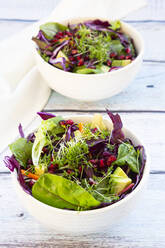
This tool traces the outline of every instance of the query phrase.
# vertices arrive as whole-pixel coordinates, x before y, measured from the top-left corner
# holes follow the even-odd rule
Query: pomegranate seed
[[[77,38],[80,39],[82,37],[79,35],[77,35]]]
[[[60,36],[63,36],[64,35],[63,32],[58,32],[59,37]]]
[[[34,181],[30,180],[29,182],[29,186],[32,187],[34,185]]]
[[[72,56],[70,56],[69,59],[70,61],[74,61],[76,59]]]
[[[58,39],[54,39],[55,40],[51,41],[55,43],[58,42]]]
[[[100,161],[99,167],[100,165],[100,169],[101,168],[105,167],[104,160],[102,158]]]
[[[54,160],[52,156],[51,159],[52,162]]]
[[[65,121],[60,121],[60,125],[65,126]]]
[[[78,63],[78,66],[80,66],[84,64],[84,60],[82,59],[80,59]]]
[[[75,49],[74,48],[71,52],[73,56],[74,55],[78,53],[79,52]]]
[[[80,174],[82,171],[82,167],[80,165],[79,170]]]
[[[66,33],[68,36],[72,36],[72,33],[67,31],[66,30]]]
[[[66,123],[68,125],[73,125],[75,123],[71,120],[67,120]]]
[[[125,56],[123,55],[121,55],[117,57],[119,58],[117,59],[121,60],[125,59]]]
[[[131,51],[131,50],[129,47],[125,49],[125,51],[128,55]]]
[[[112,58],[116,57],[116,53],[112,52],[111,54],[110,52],[110,58]]]
[[[89,56],[87,54],[84,58],[85,61],[89,60]]]
[[[81,55],[77,56],[77,60],[81,60],[83,58],[80,56]]]
[[[117,159],[115,155],[112,155],[108,158],[107,163],[108,167],[109,166],[113,163],[112,162],[116,161],[116,159]]]
[[[72,171],[69,169],[67,171],[68,174],[71,174]]]
[[[42,150],[45,154],[47,152],[47,148],[45,147],[44,146]]]
[[[111,66],[112,63],[111,60],[107,60],[107,65],[110,66]]]
[[[124,58],[127,59],[132,59],[132,56],[130,55],[128,55]]]
[[[50,164],[49,169],[52,169],[50,170],[54,169],[54,164]]]

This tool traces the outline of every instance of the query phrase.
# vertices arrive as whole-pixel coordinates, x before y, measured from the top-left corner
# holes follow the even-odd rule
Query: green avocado
[[[65,55],[66,54],[61,51],[59,51],[56,58],[61,58],[61,57],[65,58],[66,62],[66,66],[67,68],[69,64],[69,60],[68,57]],[[63,69],[60,63],[58,63],[54,65],[60,69]]]
[[[113,60],[112,63],[112,67],[116,67],[119,66],[123,67],[131,63],[131,60],[129,59],[127,60]]]
[[[118,195],[119,191],[120,192],[132,183],[132,181],[125,173],[120,167],[117,167],[117,168],[111,176],[110,182],[111,186],[111,193],[114,194]]]

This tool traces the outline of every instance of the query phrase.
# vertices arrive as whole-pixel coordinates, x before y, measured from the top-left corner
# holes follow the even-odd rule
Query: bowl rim
[[[146,148],[145,144],[138,139],[137,137],[131,130],[124,127],[123,128],[124,133],[126,132],[130,133],[131,136],[136,139],[140,146],[141,143],[145,147],[146,159],[147,157],[146,162],[144,168],[143,174],[141,179],[139,183],[133,191],[129,193],[126,197],[111,205],[96,209],[80,211],[64,209],[57,208],[46,204],[36,199],[31,195],[27,194],[22,188],[22,187],[18,181],[17,178],[17,172],[15,168],[14,173],[11,174],[14,180],[16,186],[20,189],[22,194],[31,201],[33,201],[35,204],[40,205],[48,210],[50,210],[54,211],[60,214],[66,215],[71,214],[75,215],[80,214],[78,215],[98,214],[109,211],[114,208],[120,207],[120,205],[122,205],[128,201],[135,196],[135,194],[139,192],[144,186],[149,174],[149,169],[150,159],[147,152],[146,153]],[[88,118],[92,118],[92,115],[88,115],[90,114],[86,115],[66,115],[65,114],[64,119],[71,118],[75,118],[79,117],[80,118],[84,117],[85,120],[86,116]],[[103,117],[103,121],[104,120],[108,121],[108,125],[112,126],[112,122],[107,118]]]
[[[46,65],[46,64],[54,69],[59,71],[65,75],[67,75],[66,73],[73,75],[77,75],[75,77],[79,76],[82,77],[97,77],[105,75],[114,75],[114,74],[119,72],[120,71],[128,70],[139,60],[143,57],[144,51],[144,42],[142,36],[139,31],[138,31],[131,25],[125,22],[120,20],[121,24],[121,26],[123,26],[127,28],[133,32],[135,36],[137,36],[140,41],[140,50],[135,59],[129,64],[128,65],[118,69],[119,70],[112,70],[111,73],[107,72],[95,74],[82,74],[74,73],[69,71],[65,71],[58,68],[54,67],[43,59],[37,51],[35,44],[33,44],[33,47],[35,51],[35,56],[40,57],[41,61]],[[97,18],[98,19],[106,21],[106,20],[110,22],[112,20],[110,19],[99,17],[85,17],[84,15],[84,17],[64,19],[61,20],[60,23],[65,24],[66,22],[69,23],[69,21],[75,21],[75,23],[79,21],[93,20]],[[133,37],[131,37],[133,40],[134,41]],[[136,47],[136,44],[135,45]]]

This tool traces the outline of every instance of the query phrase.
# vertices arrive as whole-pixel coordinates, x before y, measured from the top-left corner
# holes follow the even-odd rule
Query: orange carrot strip
[[[22,169],[21,172],[22,174],[26,176],[35,180],[38,180],[39,178],[40,177],[32,173]]]
[[[83,124],[81,123],[78,124],[79,130],[81,133],[83,130]]]

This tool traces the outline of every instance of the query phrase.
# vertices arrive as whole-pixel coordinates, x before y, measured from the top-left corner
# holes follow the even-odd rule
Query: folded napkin
[[[40,24],[49,21],[58,21],[75,17],[102,17],[112,19],[119,19],[125,16],[130,12],[144,6],[145,4],[145,0],[140,0],[136,1],[130,0],[89,0],[61,0],[59,4],[47,19],[46,18],[32,25],[10,38],[1,42],[0,47],[1,54],[0,59],[0,102],[1,110],[0,133],[0,152],[11,142],[15,139],[18,133],[17,128],[20,122],[25,127],[32,121],[35,116],[35,113],[43,108],[47,101],[50,94],[50,90],[46,83],[36,68],[33,53],[34,46],[30,38],[35,34],[37,34]]]

